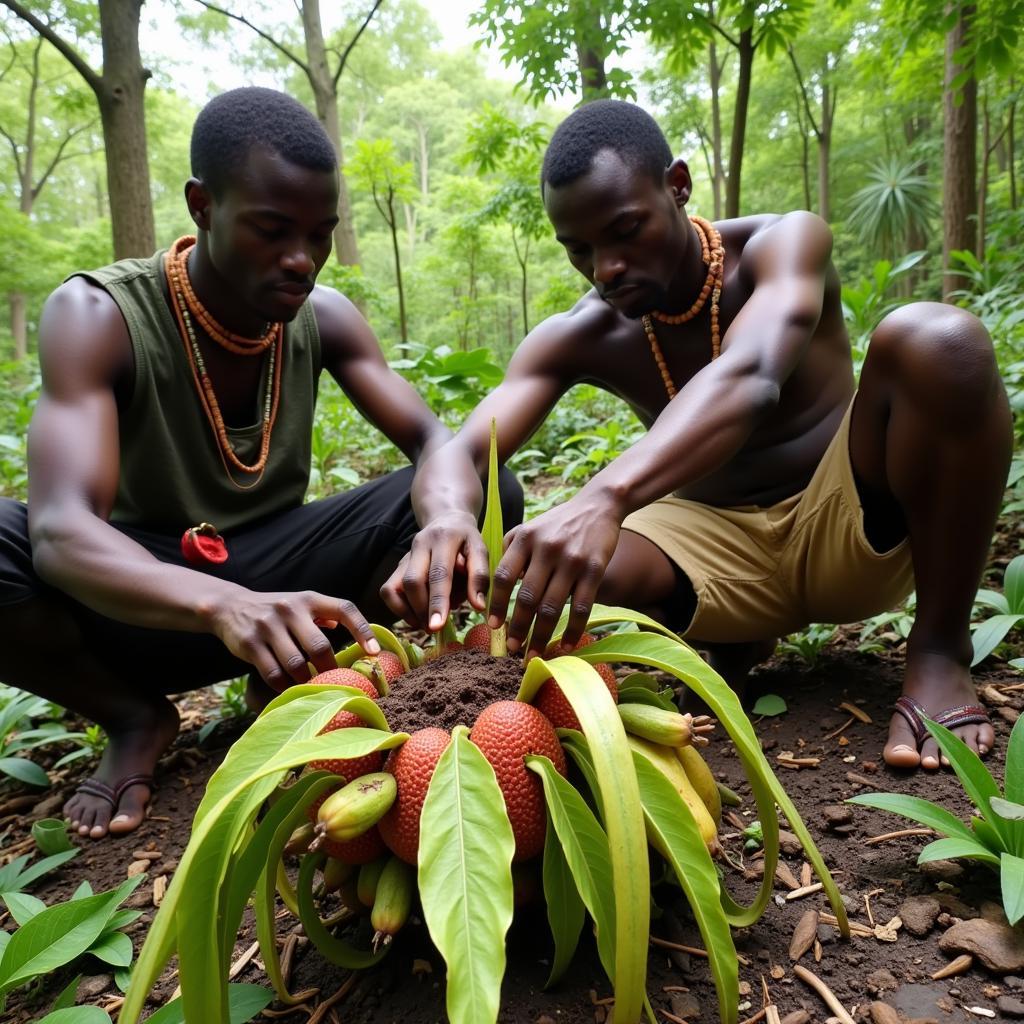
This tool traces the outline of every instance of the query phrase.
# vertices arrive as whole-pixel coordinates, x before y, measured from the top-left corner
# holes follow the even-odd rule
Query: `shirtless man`
[[[975,701],[968,622],[1004,489],[1011,450],[1011,419],[989,337],[979,321],[961,308],[917,302],[887,316],[875,333],[856,389],[828,225],[810,213],[750,216],[703,226],[684,215],[692,185],[687,165],[673,156],[655,121],[633,104],[601,100],[578,108],[555,132],[545,156],[541,186],[548,217],[573,266],[594,286],[571,310],[542,322],[520,345],[500,386],[478,406],[454,440],[423,462],[413,489],[428,524],[382,593],[395,613],[437,629],[447,613],[456,555],[465,557],[472,605],[483,610],[487,560],[475,526],[491,418],[496,419],[501,459],[518,450],[572,385],[590,382],[628,401],[648,429],[646,435],[585,485],[576,496],[508,534],[491,605],[491,626],[505,621],[514,584],[523,581],[508,621],[510,649],[519,649],[533,626],[528,654],[543,651],[566,601],[571,604],[565,643],[578,639],[594,601],[647,610],[710,651],[714,666],[733,683],[773,649],[775,638],[812,622],[852,622],[893,607],[917,586],[917,618],[907,644],[903,695],[892,718],[883,756],[892,766],[938,768],[938,749],[920,726],[920,711],[947,723],[982,754],[995,742],[991,724]],[[725,267],[716,277],[718,233]]]
[[[333,649],[354,636],[369,654],[380,650],[363,613],[380,618],[379,586],[406,551],[417,526],[409,498],[411,467],[347,492],[305,505],[318,377],[326,370],[366,417],[415,464],[452,436],[403,378],[390,369],[368,324],[345,296],[314,283],[330,252],[337,216],[338,182],[335,150],[317,119],[294,99],[270,89],[237,89],[214,98],[199,115],[192,135],[192,172],[184,196],[198,239],[181,239],[164,253],[71,277],[48,298],[38,336],[43,388],[29,431],[29,504],[0,499],[0,680],[46,697],[101,724],[110,738],[95,778],[86,781],[64,807],[73,829],[94,838],[137,828],[149,799],[154,765],[178,731],[178,713],[166,696],[250,672],[250,704],[263,706],[278,690],[309,679],[308,661],[321,671],[336,667]],[[211,522],[226,541],[227,561],[218,560],[216,538],[182,535]],[[511,477],[505,481],[509,515],[521,517],[521,495]],[[194,557],[205,546],[213,558]]]

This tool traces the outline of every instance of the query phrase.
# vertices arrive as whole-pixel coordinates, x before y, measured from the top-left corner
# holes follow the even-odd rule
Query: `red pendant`
[[[212,524],[204,522],[185,531],[181,540],[181,549],[183,556],[189,564],[198,565],[220,564],[227,561],[228,553],[225,541]]]

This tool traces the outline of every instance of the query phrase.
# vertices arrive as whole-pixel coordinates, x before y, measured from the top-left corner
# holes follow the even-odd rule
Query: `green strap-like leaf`
[[[975,842],[975,837],[969,827],[947,810],[931,802],[918,797],[903,794],[889,793],[863,793],[850,798],[845,802],[890,812],[906,817],[949,837],[958,838],[966,842]]]
[[[1011,926],[1016,926],[1024,916],[1024,859],[1008,853],[1004,853],[1001,858],[1000,877],[1003,907]]]
[[[738,1017],[738,962],[728,921],[720,903],[720,885],[717,872],[693,815],[671,782],[642,755],[633,754],[645,817],[648,837],[653,845],[669,863],[685,893],[701,933],[717,991],[720,1016],[723,1024],[734,1024]]]
[[[254,984],[230,984],[228,988],[227,1007],[228,1005],[227,1024],[245,1024],[267,1007],[273,998],[273,991]],[[163,1006],[148,1018],[146,1024],[184,1024],[185,1018],[182,1000],[178,998]]]
[[[554,944],[554,955],[550,972],[544,988],[548,988],[560,978],[570,963],[578,944],[585,917],[585,906],[579,894],[554,824],[548,810],[543,862],[543,883],[548,921]]]
[[[1006,751],[1004,790],[1006,798],[1015,802],[1024,803],[1024,716],[1020,716],[1012,729]]]
[[[672,711],[678,710],[674,702],[649,689],[638,686],[619,688],[619,704],[637,703]]]
[[[974,859],[997,867],[999,863],[999,857],[976,839],[967,839],[960,837],[954,838],[944,838],[931,842],[922,849],[917,862],[921,864],[937,860],[964,858]]]
[[[924,722],[942,752],[950,762],[966,793],[986,821],[1000,837],[1007,852],[1018,852],[1015,844],[1016,836],[1024,836],[1024,822],[1005,821],[993,812],[990,805],[990,798],[1000,796],[998,786],[975,751],[949,729],[925,717]]]
[[[1019,803],[998,797],[992,797],[990,800],[990,805],[994,813],[1005,820],[1012,821],[1024,821],[1024,804]]]
[[[105,1011],[95,1006],[75,1006],[55,1010],[39,1020],[36,1024],[111,1024],[111,1019]]]
[[[25,924],[39,913],[47,908],[45,902],[38,898],[24,893],[6,892],[0,894],[0,898],[7,906],[14,921],[20,926]]]
[[[554,678],[576,714],[588,742],[597,781],[611,861],[615,907],[615,968],[611,978],[616,994],[612,1024],[634,1024],[640,1015],[645,991],[650,905],[650,877],[642,810],[631,753],[621,719],[606,687],[594,669],[576,656],[546,660],[535,657],[526,669],[517,699],[529,701],[548,678]]]
[[[1019,614],[997,614],[990,617],[981,622],[972,634],[973,657],[971,667],[976,666],[988,656],[1003,640],[1008,632],[1015,627],[1023,616]]]
[[[117,907],[142,880],[141,875],[128,879],[114,890],[79,900],[55,905],[40,912],[14,933],[0,962],[0,994],[4,994],[33,977],[48,973],[69,962],[88,948],[104,930]]]
[[[511,864],[516,844],[494,770],[478,748],[468,740],[466,728],[458,726],[433,772],[421,813],[418,883],[424,916],[433,942],[444,957],[448,968],[446,1002],[450,1024],[488,1024],[497,1020],[501,983],[505,968],[505,936],[514,914]]]
[[[21,757],[0,757],[0,771],[24,783],[40,787],[46,787],[50,785],[50,781],[48,775],[39,765],[32,761]]]
[[[1004,591],[1010,611],[1024,616],[1024,555],[1017,555],[1008,565],[1005,571],[1003,583]]]
[[[367,968],[381,960],[389,950],[391,946],[382,946],[376,953],[370,950],[360,950],[331,934],[321,920],[314,901],[312,891],[314,874],[327,858],[323,853],[306,854],[301,861],[296,889],[299,913],[305,932],[322,956],[334,965],[353,970]]]

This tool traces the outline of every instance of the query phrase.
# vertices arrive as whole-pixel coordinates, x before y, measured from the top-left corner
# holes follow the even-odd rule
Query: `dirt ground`
[[[866,932],[905,917],[888,941],[871,934],[845,941],[826,923],[818,927],[819,948],[810,950],[800,961],[830,988],[856,1020],[869,1020],[872,1000],[884,1000],[907,1020],[953,1022],[1024,1017],[1024,980],[992,974],[976,964],[963,974],[938,981],[930,977],[954,957],[940,950],[938,938],[958,919],[1000,916],[998,882],[987,869],[947,863],[919,870],[915,856],[929,838],[916,835],[872,841],[911,824],[893,815],[841,803],[847,796],[870,790],[918,793],[967,817],[968,805],[953,774],[908,775],[887,769],[880,756],[891,706],[900,689],[900,656],[858,653],[852,640],[839,635],[813,668],[794,658],[776,658],[754,672],[751,697],[772,692],[787,700],[787,713],[755,722],[766,755],[794,800],[843,892],[852,919]],[[84,877],[100,892],[121,882],[139,850],[151,861],[148,877],[128,902],[145,912],[130,930],[138,952],[153,914],[154,881],[172,876],[188,835],[187,827],[208,778],[246,722],[227,719],[199,746],[198,731],[219,706],[210,691],[180,697],[183,732],[158,767],[156,791],[146,823],[133,835],[117,840],[83,841],[83,854],[32,890],[48,903],[66,898]],[[290,982],[292,991],[315,987],[319,994],[288,1014],[272,1003],[273,1018],[305,1023],[318,1005],[345,985],[345,994],[323,1018],[353,1024],[431,1024],[444,1021],[444,965],[417,918],[400,936],[382,966],[358,976],[325,963],[286,912],[279,918],[281,941],[298,934]],[[542,907],[518,912],[509,937],[507,970],[500,1021],[514,1024],[602,1024],[612,989],[603,975],[592,942],[585,938],[568,974],[552,991],[543,991],[551,948]],[[757,1019],[767,990],[784,1020],[824,1022],[833,1015],[819,996],[794,974],[787,950],[797,921],[808,909],[829,910],[821,892],[787,900],[791,888],[777,878],[774,903],[756,926],[736,933],[742,978],[741,1019]],[[660,1021],[717,1021],[717,1003],[705,960],[652,941],[649,952],[649,994]],[[719,736],[707,755],[715,774],[746,799],[723,824],[723,841],[736,867],[725,867],[725,882],[735,894],[749,898],[756,885],[758,858],[744,851],[740,830],[753,818],[749,793],[731,745]],[[28,830],[35,819],[54,814],[84,769],[75,768],[41,798],[25,799],[14,790],[0,797],[0,860],[30,849]],[[989,704],[999,741],[990,762],[1001,781],[1006,741],[1013,721],[1024,706],[1019,674],[997,666],[976,676],[983,701]],[[660,941],[700,947],[700,936],[677,889],[658,889],[652,933]],[[4,1020],[14,1024],[41,1018],[71,974],[60,973],[10,999]],[[119,995],[108,973],[86,976],[78,1000],[116,1011]],[[257,952],[234,980],[267,984]],[[169,970],[150,996],[153,1009],[171,997],[176,982]],[[777,758],[786,751],[815,762],[794,770],[781,767]],[[238,938],[236,960],[250,950],[255,938],[249,921]],[[782,860],[799,883],[804,859],[791,851]],[[851,702],[871,720],[863,723],[839,706]]]

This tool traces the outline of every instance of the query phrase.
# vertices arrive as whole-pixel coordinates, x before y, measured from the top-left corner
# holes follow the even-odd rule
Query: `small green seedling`
[[[762,848],[764,844],[764,838],[762,826],[760,820],[754,820],[741,833],[744,838],[744,850],[751,852]]]
[[[822,651],[835,635],[836,629],[835,625],[811,624],[803,631],[791,634],[779,643],[779,653],[797,655],[811,667],[815,666]]]
[[[771,717],[783,714],[789,709],[785,701],[781,696],[774,694],[764,694],[756,702],[751,712],[754,716]]]
[[[1010,925],[1016,925],[1024,916],[1024,723],[1020,718],[1011,733],[1006,755],[1005,787],[1003,793],[976,753],[948,729],[925,718],[926,726],[952,767],[980,816],[973,816],[968,826],[947,810],[929,801],[909,795],[889,793],[859,794],[846,802],[894,812],[935,830],[944,837],[926,845],[918,857],[919,864],[942,859],[976,859],[999,873],[1003,907]]]

